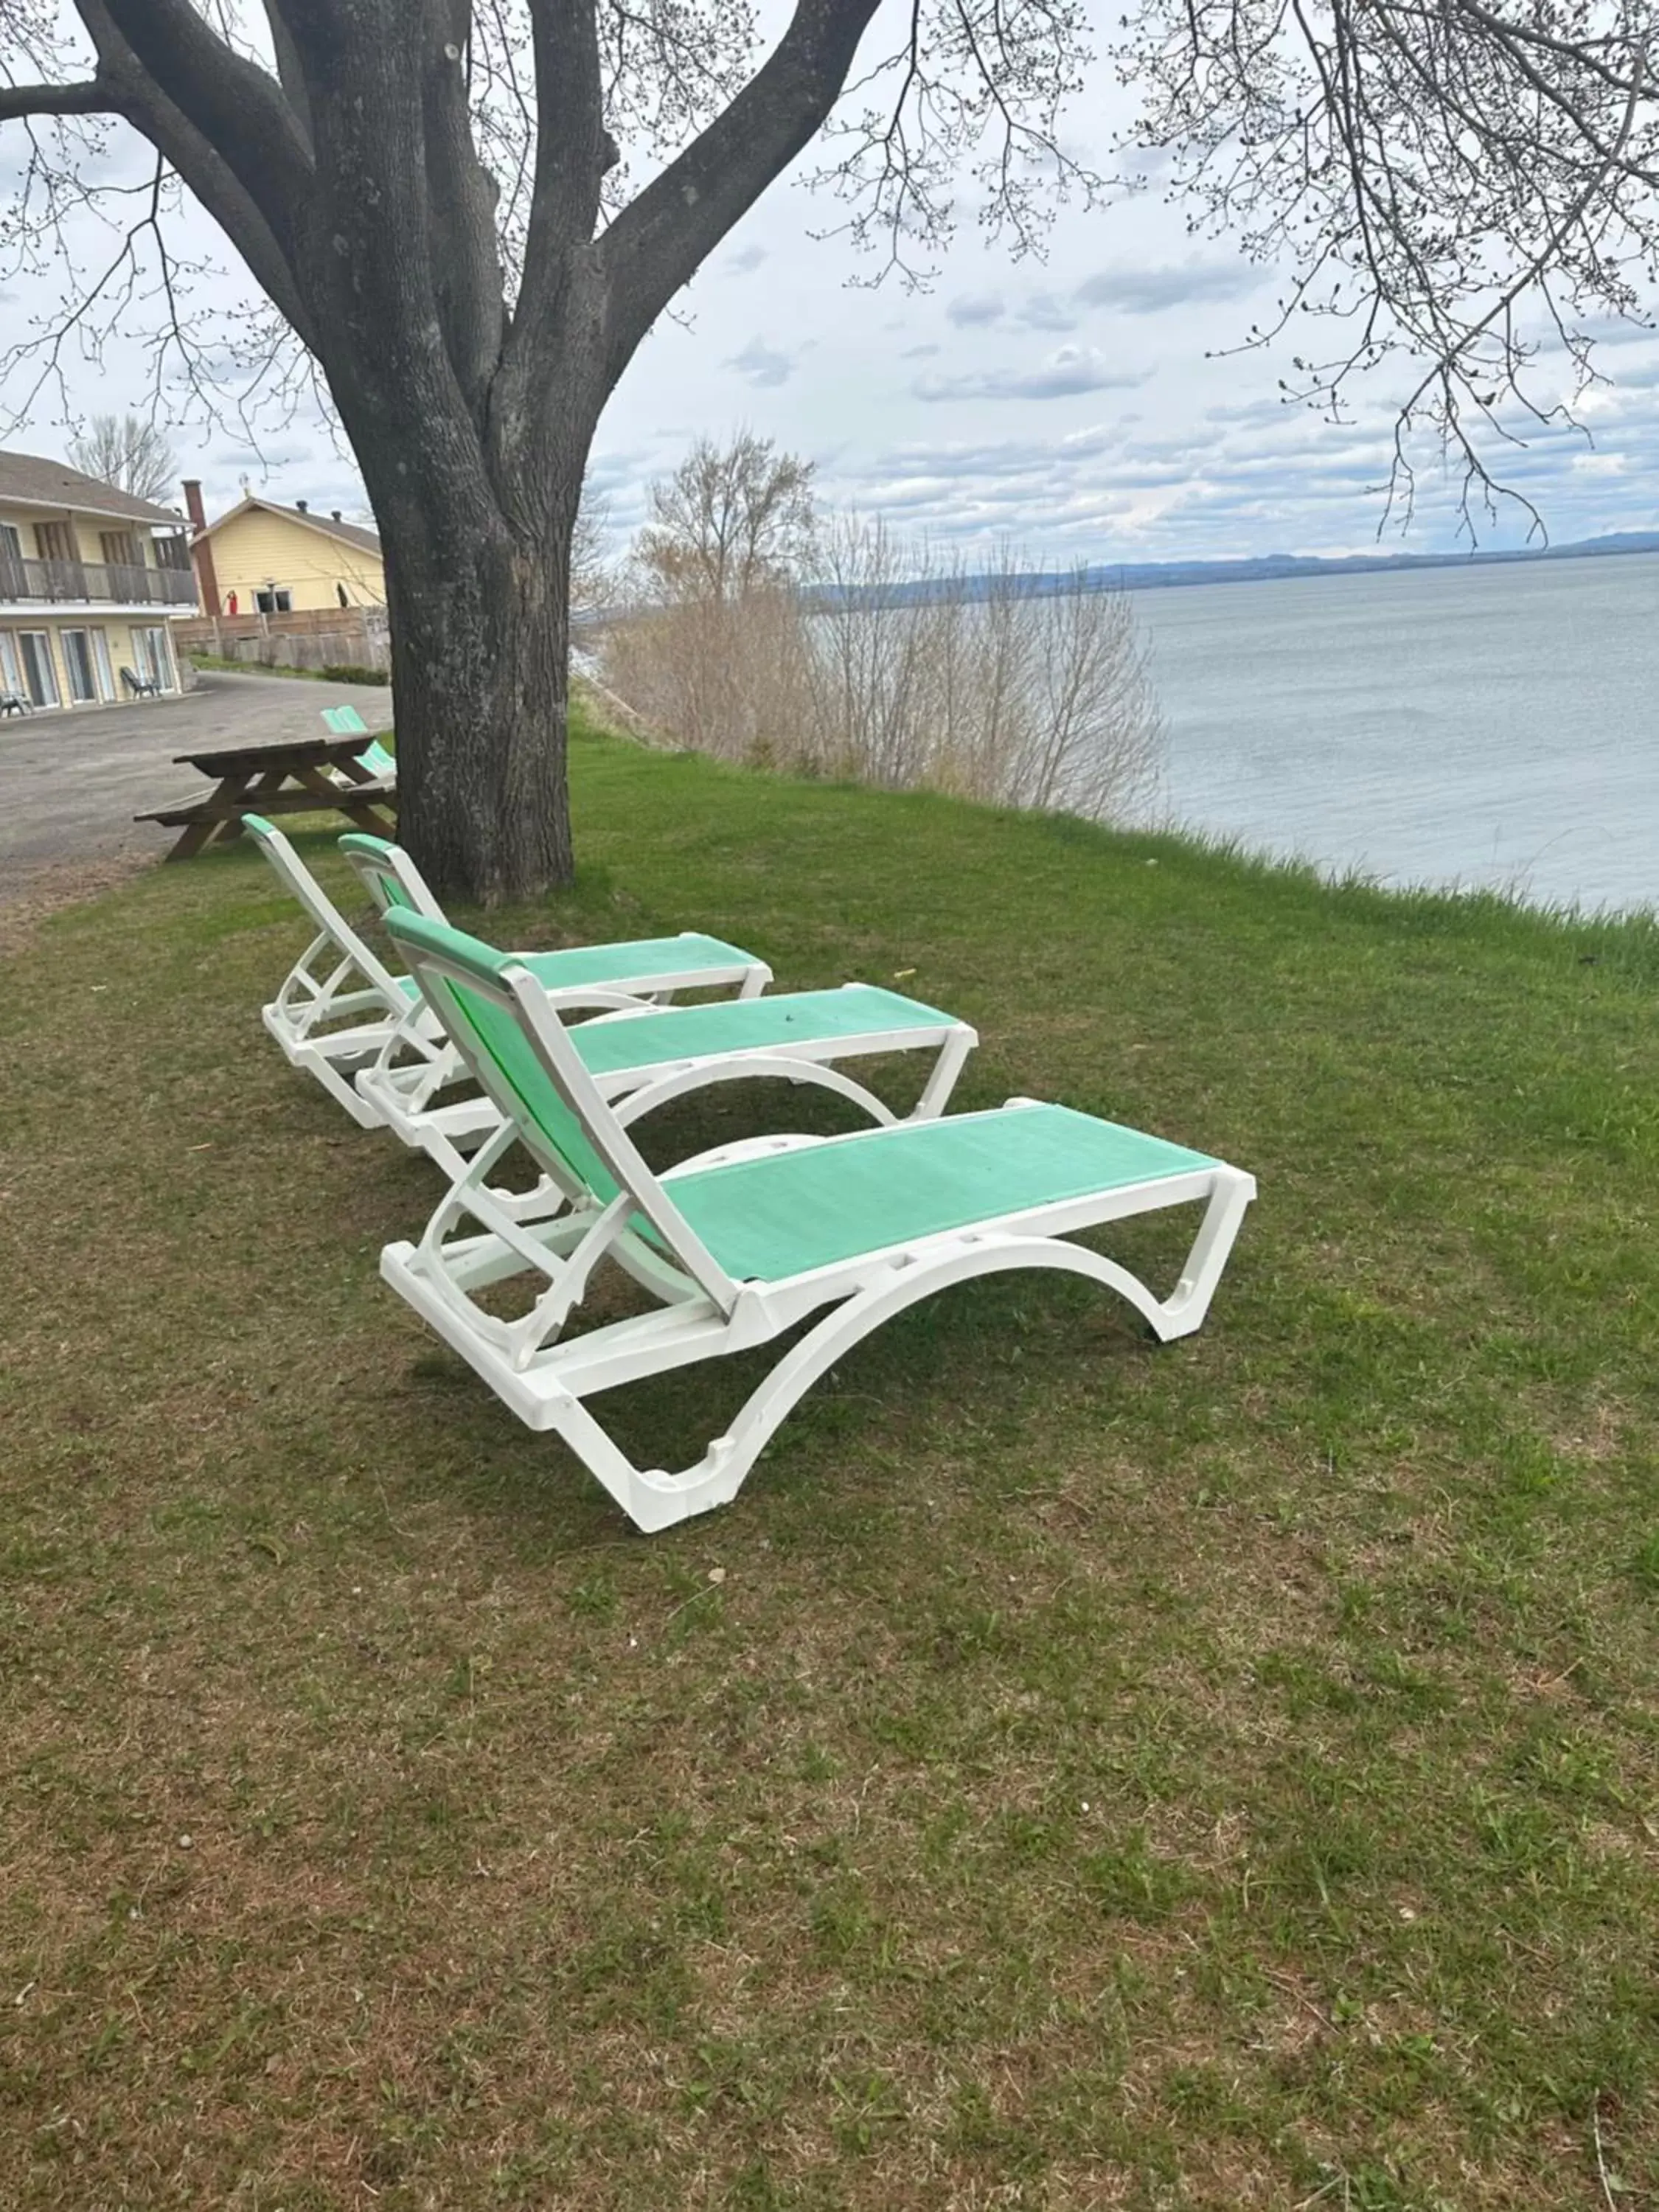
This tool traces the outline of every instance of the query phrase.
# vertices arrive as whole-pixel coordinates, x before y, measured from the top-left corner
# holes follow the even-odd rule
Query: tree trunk
[[[530,546],[503,526],[461,549],[436,536],[395,528],[387,537],[387,578],[400,793],[399,836],[438,894],[489,906],[530,899],[572,879],[573,858],[566,774],[569,614],[569,528],[561,521],[557,535]]]

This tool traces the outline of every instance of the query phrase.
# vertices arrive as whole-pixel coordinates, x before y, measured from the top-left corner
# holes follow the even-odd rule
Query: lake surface
[[[1484,567],[1140,591],[1131,600],[1149,642],[1170,739],[1162,804],[1179,823],[1237,838],[1254,850],[1303,856],[1327,872],[1362,870],[1384,882],[1510,888],[1539,902],[1577,902],[1588,908],[1659,903],[1659,555],[1632,555],[1519,567]]]

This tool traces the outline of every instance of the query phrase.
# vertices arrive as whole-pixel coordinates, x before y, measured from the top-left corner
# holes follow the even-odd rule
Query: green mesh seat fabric
[[[512,957],[549,990],[584,988],[590,985],[626,987],[629,982],[697,969],[750,966],[753,957],[714,937],[690,933],[662,939],[574,947],[549,951],[514,953]]]
[[[890,1246],[1137,1183],[1214,1167],[1209,1156],[1059,1106],[1042,1105],[902,1125],[828,1143],[672,1176],[665,1187],[688,1222],[726,1271],[738,1280],[777,1280]]]
[[[795,1037],[828,1039],[901,1031],[931,1024],[950,1026],[951,1018],[878,987],[856,987],[790,994],[787,998],[723,1001],[621,1019],[582,1022],[570,1028],[570,1040],[589,1072],[602,1076],[711,1054],[730,1054],[786,1046]]]

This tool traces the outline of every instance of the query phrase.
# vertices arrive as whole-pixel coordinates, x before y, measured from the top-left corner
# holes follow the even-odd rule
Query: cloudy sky
[[[1273,302],[1274,275],[1248,264],[1227,240],[1194,239],[1154,191],[1095,212],[1061,211],[1042,262],[984,248],[969,218],[925,293],[866,283],[872,269],[842,240],[817,239],[836,210],[793,180],[775,189],[712,259],[684,300],[684,319],[665,322],[646,343],[601,424],[592,471],[619,537],[639,521],[649,479],[673,464],[694,435],[747,426],[817,462],[823,495],[905,530],[974,550],[1011,539],[1045,562],[1363,550],[1376,544],[1390,416],[1386,389],[1359,392],[1352,422],[1336,427],[1279,398],[1285,358],[1233,349]],[[1601,356],[1613,385],[1589,397],[1582,413],[1592,436],[1542,432],[1510,458],[1509,477],[1536,501],[1555,540],[1659,525],[1659,336],[1618,331]],[[223,429],[176,431],[186,472],[202,475],[214,510],[238,497],[243,477],[275,496],[361,510],[362,489],[322,424],[304,416],[251,447]],[[137,349],[116,345],[100,365],[70,361],[70,404],[89,409],[141,402],[145,370]],[[1077,150],[1106,164],[1118,97],[1100,70],[1071,119]],[[46,392],[5,442],[27,451],[62,451],[67,436],[59,401]],[[1454,502],[1430,472],[1407,550],[1454,543]],[[9,280],[0,311],[9,334],[48,301],[46,280]],[[201,299],[234,301],[243,288],[234,275],[203,283]],[[18,153],[14,134],[0,131],[0,192]],[[1486,542],[1519,542],[1517,525],[1501,521]]]

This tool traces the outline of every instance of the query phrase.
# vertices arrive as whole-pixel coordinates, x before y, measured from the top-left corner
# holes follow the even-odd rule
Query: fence
[[[283,614],[210,617],[175,623],[173,632],[179,653],[202,653],[256,665],[291,667],[314,671],[331,666],[370,669],[389,675],[391,664],[388,621],[383,608],[313,610]]]

